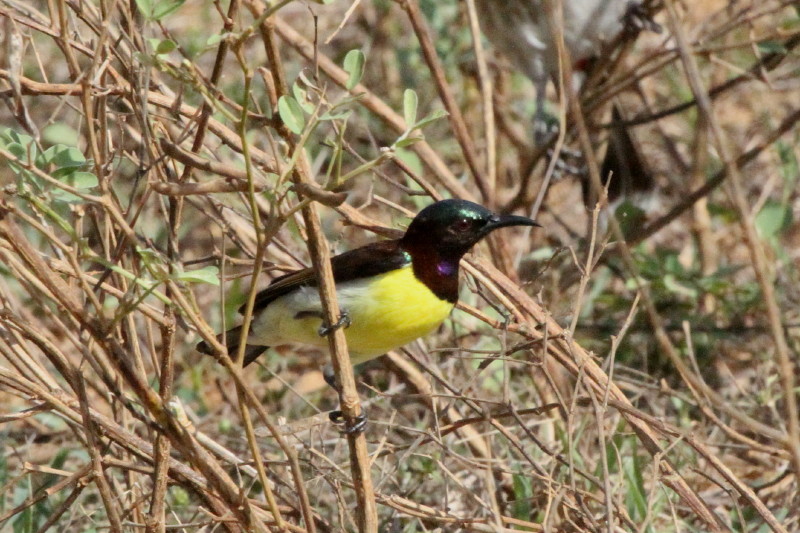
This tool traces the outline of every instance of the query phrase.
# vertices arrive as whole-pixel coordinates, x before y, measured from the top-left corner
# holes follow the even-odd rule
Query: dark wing
[[[390,240],[373,243],[338,255],[330,259],[335,283],[340,283],[378,275],[404,266],[410,262],[410,256],[400,248],[399,240]],[[302,286],[317,286],[316,274],[312,268],[307,268],[275,278],[271,284],[256,295],[254,307],[254,315],[278,298],[290,293]],[[244,313],[246,304],[240,307],[239,312]]]
[[[242,329],[241,325],[227,331],[226,333],[217,335],[217,340],[221,343],[225,342],[228,355],[232,358],[236,357],[240,343]],[[246,367],[269,348],[267,346],[251,345],[247,345],[244,354],[243,362]],[[196,349],[201,353],[214,356],[216,353],[210,345],[204,341],[197,344]]]

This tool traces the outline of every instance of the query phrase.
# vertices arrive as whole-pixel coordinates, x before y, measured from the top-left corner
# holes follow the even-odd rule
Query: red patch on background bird
[[[591,59],[589,58],[584,58],[577,61],[573,64],[573,70],[578,71],[585,71],[589,69]]]

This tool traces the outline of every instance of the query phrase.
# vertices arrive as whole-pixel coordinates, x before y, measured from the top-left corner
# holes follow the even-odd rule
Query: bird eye
[[[452,225],[454,229],[459,232],[464,232],[470,230],[472,227],[472,221],[466,218],[462,218],[457,221]]]

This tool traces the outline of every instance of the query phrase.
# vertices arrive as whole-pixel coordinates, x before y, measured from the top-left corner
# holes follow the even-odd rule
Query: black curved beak
[[[523,216],[513,215],[493,215],[484,227],[482,231],[484,235],[497,229],[502,227],[515,226],[524,226],[541,227],[541,225],[532,219]]]

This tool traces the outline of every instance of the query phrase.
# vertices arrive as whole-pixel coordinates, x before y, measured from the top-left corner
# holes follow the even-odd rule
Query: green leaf
[[[350,104],[354,102],[358,102],[364,98],[364,93],[360,93],[358,94],[349,96],[342,99],[333,107],[337,109],[341,108]]]
[[[180,281],[192,283],[204,283],[216,286],[220,286],[219,275],[219,269],[215,266],[208,266],[203,268],[177,274],[176,278]]]
[[[305,123],[303,111],[299,103],[292,96],[284,95],[279,99],[278,106],[279,115],[286,126],[294,133],[298,135],[302,133]]]
[[[85,156],[78,148],[64,145],[55,145],[45,150],[40,160],[47,164],[53,164],[57,170],[66,169],[74,169],[84,167],[87,163]]]
[[[16,143],[27,146],[27,145],[34,144],[34,140],[30,135],[21,134],[14,130],[9,128],[4,128],[0,134],[0,138],[3,142],[3,144]]]
[[[94,188],[98,185],[98,178],[93,173],[84,171],[78,171],[73,173],[69,177],[69,184],[75,188],[81,190],[86,190]]]
[[[321,121],[344,119],[346,120],[352,114],[352,110],[344,110],[342,111],[330,111],[323,114],[319,119]]]
[[[174,12],[182,6],[185,0],[161,0],[155,5],[155,9],[153,11],[153,20],[157,21],[161,20],[168,15]]]
[[[154,0],[136,0],[136,5],[139,10],[145,17],[149,19],[153,11]]]
[[[407,88],[404,92],[403,105],[404,119],[406,123],[406,127],[409,129],[413,128],[416,122],[418,102],[418,97],[415,91]]]
[[[755,224],[757,229],[762,238],[768,239],[777,236],[779,233],[790,225],[792,220],[791,211],[788,206],[772,201],[768,201],[755,217]]]
[[[721,205],[713,202],[709,202],[708,207],[710,214],[716,217],[720,217],[724,222],[729,223],[734,223],[738,221],[738,214],[733,208]]]
[[[623,465],[624,475],[627,481],[627,498],[626,496],[628,510],[631,516],[639,519],[647,515],[647,493],[644,484],[639,462],[637,457],[632,456],[624,458]]]
[[[161,254],[158,252],[150,248],[144,248],[137,245],[136,251],[145,266],[149,268],[160,263],[161,261]]]
[[[70,146],[76,146],[80,139],[80,133],[73,128],[62,122],[59,122],[46,127],[42,133],[42,139],[48,144],[60,144]]]
[[[187,491],[183,488],[179,486],[175,486],[170,488],[169,493],[172,497],[172,505],[180,507],[186,507],[192,501]]]
[[[422,128],[427,125],[440,119],[448,116],[449,114],[444,110],[438,109],[440,110],[435,110],[419,121],[415,124],[414,128]]]
[[[173,41],[169,39],[157,41],[156,47],[154,45],[155,54],[159,55],[166,54],[171,52],[177,48],[177,44]]]
[[[28,153],[29,155],[28,147],[17,143],[10,143],[6,145],[7,151],[17,158],[21,163],[28,163]],[[31,150],[31,155],[35,155],[35,150]]]
[[[399,140],[393,144],[394,148],[402,148],[407,147],[411,145],[424,139],[424,137],[420,135],[412,137],[406,137]]]
[[[178,44],[169,39],[161,41],[155,52],[158,54],[166,54],[176,49]]]
[[[308,91],[297,83],[292,86],[292,91],[295,99],[300,106],[306,114],[310,114],[314,112],[316,106],[308,99]]]
[[[418,155],[412,151],[401,148],[396,150],[396,157],[406,165],[414,172],[421,175],[424,171],[424,167]]]
[[[18,177],[18,186],[24,189],[30,184],[31,180],[35,180],[34,174],[25,167],[35,163],[41,155],[33,138],[27,135],[19,133],[9,128],[0,130],[0,147],[2,147],[18,159],[20,163],[9,160],[4,162]]]
[[[780,41],[764,41],[757,44],[758,48],[761,53],[776,53],[785,54],[787,51],[786,46]]]
[[[233,34],[230,32],[223,32],[225,33],[211,35],[206,41],[206,45],[209,46],[215,45]]]
[[[74,170],[63,175],[60,180],[78,190],[83,191],[96,187],[98,184],[98,180],[94,173]],[[84,202],[83,198],[58,188],[53,188],[52,193],[53,200],[69,203],[75,203]]]
[[[2,146],[16,157],[23,163],[28,163],[36,160],[39,155],[37,146],[33,138],[27,135],[19,133],[10,129],[0,130],[0,146]]]
[[[698,295],[696,290],[680,283],[673,274],[666,274],[663,278],[663,283],[665,288],[672,293],[684,295],[692,299],[696,299]]]
[[[365,63],[365,56],[361,50],[355,49],[348,52],[345,57],[343,65],[344,70],[348,73],[348,78],[345,84],[346,90],[351,90],[356,87],[361,80],[363,75]]]
[[[185,0],[136,0],[136,4],[139,10],[148,21],[159,21],[165,17],[179,9]]]
[[[520,474],[514,474],[512,478],[513,486],[514,499],[512,511],[514,517],[523,520],[531,520],[533,513],[531,502],[533,497],[533,489],[531,479]]]

